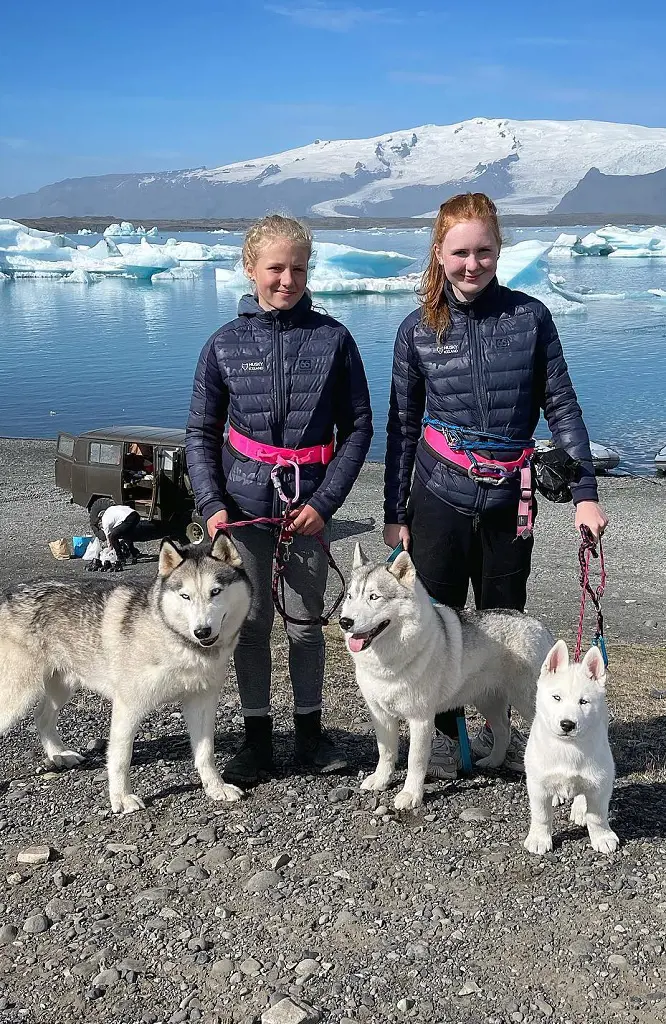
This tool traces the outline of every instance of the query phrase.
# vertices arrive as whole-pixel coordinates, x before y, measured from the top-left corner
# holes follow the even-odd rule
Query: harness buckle
[[[300,496],[300,469],[298,464],[295,460],[287,459],[282,456],[278,456],[276,463],[271,470],[270,477],[274,487],[277,491],[280,498],[285,504],[297,504]],[[293,468],[294,474],[294,495],[290,498],[284,493],[279,476],[279,468]]]

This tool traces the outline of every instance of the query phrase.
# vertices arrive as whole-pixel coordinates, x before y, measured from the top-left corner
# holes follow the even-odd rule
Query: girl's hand
[[[575,524],[575,528],[579,532],[581,526],[587,526],[596,540],[598,540],[603,534],[608,525],[608,519],[598,502],[591,501],[581,501],[576,505]]]
[[[213,539],[219,527],[218,524],[226,524],[230,521],[226,510],[221,510],[217,512],[207,520],[206,527],[210,538]]]
[[[293,510],[291,514],[290,520],[286,527],[287,533],[294,533],[306,536],[310,536],[318,534],[322,532],[325,526],[325,522],[316,510],[311,506],[306,504],[300,508]]]
[[[404,550],[408,550],[410,542],[410,532],[409,527],[403,524],[388,524],[384,526],[383,537],[385,545],[394,550],[401,542]]]

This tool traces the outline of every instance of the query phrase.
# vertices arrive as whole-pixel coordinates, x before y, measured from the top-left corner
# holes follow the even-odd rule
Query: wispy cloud
[[[401,20],[391,8],[370,8],[358,6],[330,6],[321,0],[315,0],[309,4],[301,7],[266,4],[265,9],[274,14],[285,17],[302,26],[322,30],[337,32],[347,32],[363,24],[375,23],[398,24]]]

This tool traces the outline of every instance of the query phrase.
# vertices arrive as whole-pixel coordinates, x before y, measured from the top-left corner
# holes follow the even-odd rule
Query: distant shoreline
[[[72,233],[84,228],[96,233],[102,233],[111,223],[118,223],[125,218],[135,224],[142,223],[147,229],[156,225],[160,233],[191,231],[209,232],[219,230],[242,233],[254,222],[255,218],[222,219],[167,219],[144,217],[100,216],[21,218],[20,222],[30,227],[55,232]],[[639,216],[619,213],[611,216],[592,212],[585,214],[555,214],[533,215],[508,214],[501,216],[501,224],[506,227],[562,227],[582,225],[598,225],[612,223],[618,226],[642,224],[653,225],[666,225],[666,215],[658,216],[647,214]],[[376,229],[397,230],[413,230],[432,227],[433,220],[421,218],[362,218],[340,217],[319,218],[301,217],[315,230],[371,230]]]

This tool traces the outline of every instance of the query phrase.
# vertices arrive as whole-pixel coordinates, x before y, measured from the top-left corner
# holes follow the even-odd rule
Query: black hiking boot
[[[242,788],[254,786],[264,777],[271,775],[274,771],[272,739],[272,718],[266,715],[244,717],[245,739],[243,744],[233,757],[228,761],[223,770],[224,781]]]
[[[336,746],[328,734],[321,727],[321,710],[304,714],[294,714],[295,732],[295,757],[299,766],[311,773],[329,773],[342,770],[347,767],[347,759]]]

